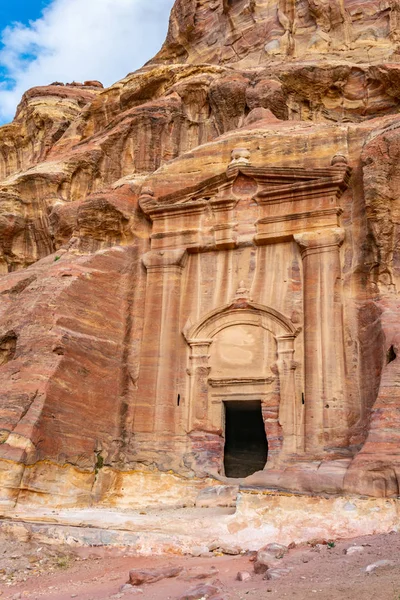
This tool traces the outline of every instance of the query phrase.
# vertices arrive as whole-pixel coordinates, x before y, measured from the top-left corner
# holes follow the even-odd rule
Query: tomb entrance
[[[226,477],[243,478],[263,469],[267,461],[268,451],[268,443],[266,435],[260,400],[250,401],[224,401],[225,423],[224,467]]]

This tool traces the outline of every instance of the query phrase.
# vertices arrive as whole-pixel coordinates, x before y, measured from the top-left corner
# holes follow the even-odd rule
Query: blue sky
[[[13,117],[17,105],[24,91],[36,85],[46,85],[56,80],[66,82],[98,79],[105,85],[110,85],[140,67],[156,53],[164,41],[168,25],[168,19],[174,0],[2,0],[0,7],[0,124],[10,121]]]
[[[0,7],[0,26],[3,27],[13,21],[17,21],[28,22],[29,19],[37,18],[40,14],[43,7],[51,1],[49,0],[12,0],[12,2],[4,2]]]
[[[30,20],[38,19],[41,15],[42,11],[52,0],[12,0],[10,1],[3,1],[0,5],[0,31],[3,31],[7,26],[11,26],[13,23],[18,22],[28,25]],[[0,64],[0,76],[6,77],[7,73],[6,69]],[[4,46],[2,43],[0,47]]]
[[[3,30],[8,25],[15,21],[19,21],[27,24],[31,20],[35,19],[39,17],[43,8],[50,3],[50,0],[10,0],[8,1],[4,1],[0,7],[0,29]]]

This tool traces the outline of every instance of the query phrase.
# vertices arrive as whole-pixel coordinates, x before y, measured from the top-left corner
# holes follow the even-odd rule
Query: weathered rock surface
[[[349,0],[329,2],[325,0],[301,0],[297,2],[290,0],[215,0],[199,3],[194,0],[178,0],[173,7],[167,40],[154,61],[234,64],[247,67],[276,61],[301,59],[318,61],[323,60],[351,60],[355,62],[385,61],[389,59],[396,59],[400,32],[399,7],[397,0],[389,0],[385,2]]]
[[[162,569],[149,569],[145,570],[141,569],[134,569],[129,572],[129,583],[134,586],[139,586],[143,584],[148,584],[157,582],[163,579],[170,578],[174,578],[178,576],[182,571],[184,567],[166,567]]]
[[[250,578],[251,580],[251,574],[247,571],[239,571],[237,574],[236,580],[240,581],[241,582],[248,581]]]
[[[369,565],[365,568],[365,572],[369,574],[375,573],[378,570],[386,569],[388,570],[397,568],[396,567],[396,563],[395,565],[394,561],[388,560],[380,560],[376,562]]]
[[[156,59],[106,90],[97,81],[32,89],[25,94],[12,124],[0,128],[0,499],[5,506],[28,504],[127,506],[140,485],[144,504],[157,502],[174,505],[225,506],[234,502],[238,484],[252,490],[269,488],[315,494],[357,494],[382,497],[398,497],[400,480],[399,239],[400,70],[397,61],[400,30],[398,2],[229,0],[176,0],[167,39]],[[263,425],[259,442],[252,440],[252,417]],[[239,438],[237,422],[248,438]]]
[[[236,506],[237,497],[239,490],[239,486],[229,486],[215,485],[211,487],[202,489],[196,499],[196,506],[205,508],[208,507],[219,507]]]
[[[219,600],[220,598],[219,592],[221,592],[217,586],[209,584],[201,584],[189,589],[187,592],[180,596],[178,600],[200,600],[204,599],[211,600]]]

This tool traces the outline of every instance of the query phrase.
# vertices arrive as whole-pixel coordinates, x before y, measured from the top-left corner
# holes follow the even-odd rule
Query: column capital
[[[142,259],[144,265],[148,271],[161,270],[172,268],[184,269],[187,259],[187,253],[186,249],[174,249],[172,250],[158,250],[150,251],[143,256]]]
[[[210,339],[187,339],[187,342],[191,348],[192,352],[192,356],[199,352],[209,349],[214,340]]]
[[[299,233],[294,235],[294,239],[300,247],[301,251],[303,257],[313,253],[319,253],[322,251],[328,251],[334,249],[338,249],[343,243],[345,236],[345,232],[343,228],[334,228],[324,229]]]

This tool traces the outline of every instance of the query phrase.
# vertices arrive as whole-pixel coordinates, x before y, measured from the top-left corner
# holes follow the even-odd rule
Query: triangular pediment
[[[145,213],[150,215],[165,212],[181,210],[187,207],[193,209],[202,207],[209,202],[224,202],[235,197],[234,185],[239,177],[251,178],[256,185],[256,191],[253,197],[257,203],[274,202],[280,197],[285,198],[288,194],[292,197],[306,193],[320,192],[325,189],[331,192],[336,190],[338,196],[347,188],[351,171],[344,159],[343,161],[325,168],[281,167],[264,167],[254,166],[249,163],[231,163],[225,172],[215,175],[193,185],[183,183],[181,191],[155,197],[151,189],[143,188],[140,200],[140,206]]]

